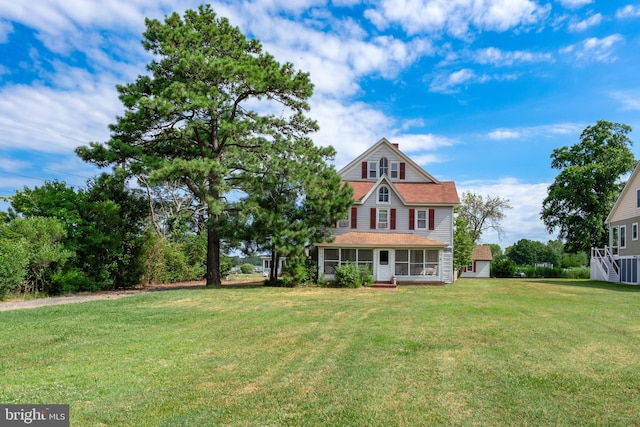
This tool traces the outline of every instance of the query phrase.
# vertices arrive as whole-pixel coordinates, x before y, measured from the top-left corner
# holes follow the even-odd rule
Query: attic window
[[[378,195],[378,202],[381,203],[389,203],[389,190],[386,186],[382,186],[379,188]]]
[[[382,157],[379,162],[379,177],[381,177],[385,174],[389,175],[388,174],[389,167],[388,164],[388,160],[386,157]]]
[[[640,208],[640,189],[638,189],[637,192],[637,207]]]

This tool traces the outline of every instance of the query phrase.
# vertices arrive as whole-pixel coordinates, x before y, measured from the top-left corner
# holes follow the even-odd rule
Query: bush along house
[[[454,181],[438,181],[399,150],[399,146],[383,138],[339,171],[345,183],[354,188],[354,202],[347,218],[338,222],[334,230],[335,239],[331,242],[315,243],[318,250],[318,273],[329,280],[333,279],[336,267],[348,262],[369,268],[377,283],[452,283],[455,279],[453,260],[454,207],[460,204]]]

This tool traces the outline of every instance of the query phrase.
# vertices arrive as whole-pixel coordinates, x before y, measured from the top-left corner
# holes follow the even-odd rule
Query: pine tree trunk
[[[218,286],[221,284],[220,269],[220,240],[216,224],[208,224],[207,231],[207,261],[206,286]]]

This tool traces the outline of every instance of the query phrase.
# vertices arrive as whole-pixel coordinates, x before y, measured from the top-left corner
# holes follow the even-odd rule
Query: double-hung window
[[[619,228],[619,247],[622,248],[626,248],[626,225],[621,225]]]
[[[398,179],[399,177],[399,163],[395,162],[391,162],[390,165],[390,178],[394,179]]]
[[[416,229],[427,229],[427,211],[425,210],[417,210],[416,213]]]
[[[377,178],[377,162],[373,161],[368,163],[368,178],[373,178],[373,179]]]
[[[386,229],[389,228],[389,213],[388,209],[378,209],[378,228],[382,229]]]

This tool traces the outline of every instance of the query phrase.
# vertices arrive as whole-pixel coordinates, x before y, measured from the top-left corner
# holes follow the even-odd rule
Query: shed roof
[[[491,247],[484,245],[482,246],[478,246],[474,247],[472,251],[471,258],[474,261],[492,261],[493,257],[492,256]]]

